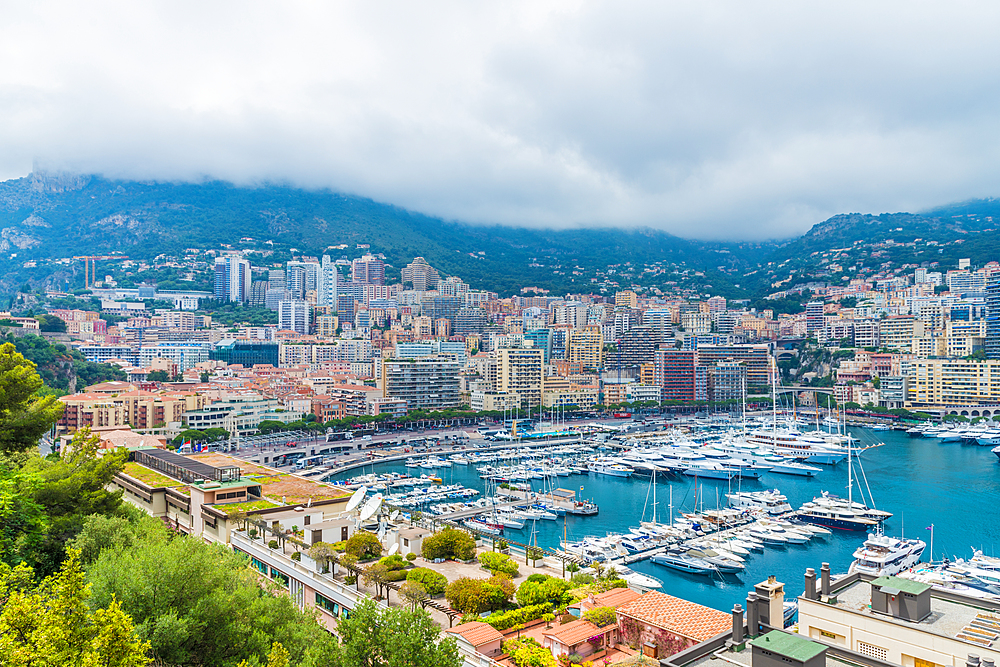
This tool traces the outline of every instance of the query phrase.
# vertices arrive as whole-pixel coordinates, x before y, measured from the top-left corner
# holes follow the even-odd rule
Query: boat
[[[463,525],[471,529],[488,534],[502,536],[504,527],[502,524],[496,523],[490,523],[477,519],[469,519],[463,522]]]
[[[599,514],[599,508],[597,504],[590,502],[574,502],[571,507],[566,508],[566,513],[572,515],[589,516]]]
[[[618,577],[624,580],[632,587],[649,590],[654,590],[662,588],[663,583],[658,579],[651,576],[636,572],[630,568],[621,561],[611,561],[608,565],[613,568]]]
[[[782,474],[812,477],[816,476],[822,469],[815,467],[789,460],[784,457],[773,455],[764,457],[764,461],[771,466],[771,472],[778,474]]]
[[[776,515],[792,511],[791,505],[787,502],[787,498],[776,489],[763,491],[726,493],[726,497],[729,501],[730,506],[737,509],[761,510],[769,514]]]
[[[683,471],[685,475],[702,478],[715,479],[732,480],[741,473],[738,469],[728,467],[714,461],[703,461]]]
[[[592,461],[588,466],[588,471],[595,473],[618,477],[628,477],[635,473],[633,469],[618,462],[602,460]]]
[[[496,518],[497,522],[503,525],[504,528],[516,529],[519,530],[524,528],[525,521],[512,513],[507,513],[505,514],[498,514]]]
[[[716,568],[705,560],[688,555],[680,552],[668,551],[669,552],[654,555],[650,561],[675,570],[696,574],[711,574],[716,572]]]
[[[854,559],[847,573],[851,574],[858,572],[877,577],[895,575],[916,565],[926,546],[922,540],[894,538],[880,533],[868,534],[868,539],[853,553]]]

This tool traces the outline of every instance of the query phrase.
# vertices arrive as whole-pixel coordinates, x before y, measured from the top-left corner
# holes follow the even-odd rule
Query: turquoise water
[[[1000,460],[988,447],[910,437],[902,432],[872,432],[856,428],[853,433],[864,443],[881,441],[886,444],[863,452],[863,466],[877,506],[895,514],[885,525],[887,535],[917,537],[929,543],[928,525],[934,524],[934,557],[969,557],[973,546],[989,554],[1000,553]],[[833,572],[847,572],[853,552],[866,538],[862,532],[835,531],[831,536],[813,538],[808,544],[766,549],[748,557],[746,570],[739,575],[726,575],[723,580],[675,572],[645,560],[630,567],[663,580],[663,592],[729,612],[734,603],[745,601],[747,590],[772,574],[786,584],[786,596],[801,594],[805,569],[829,561]],[[586,536],[626,531],[642,519],[650,483],[648,477],[618,478],[590,474],[558,478],[561,487],[582,492],[582,497],[599,503],[600,514],[589,517],[566,517],[565,526],[570,541]],[[842,463],[837,466],[820,466],[824,470],[813,479],[767,474],[759,480],[742,482],[744,490],[778,488],[795,508],[824,491],[847,496],[847,465]],[[665,520],[669,494],[672,488],[674,512],[694,510],[696,491],[694,478],[679,476],[657,480],[658,517]],[[699,507],[712,508],[724,503],[729,481],[699,480]],[[484,487],[473,466],[457,466],[439,471],[446,483],[458,483],[482,491]],[[564,525],[563,519],[537,522],[538,545],[558,548]],[[521,531],[507,530],[508,538],[524,543],[531,539],[531,524]],[[376,472],[407,471],[402,463],[375,466]],[[340,477],[350,477],[360,473],[356,471]]]

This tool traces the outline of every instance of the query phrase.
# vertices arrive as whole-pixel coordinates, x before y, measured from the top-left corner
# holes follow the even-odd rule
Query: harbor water
[[[861,456],[864,472],[877,507],[894,513],[884,526],[887,535],[918,538],[930,543],[930,525],[934,525],[934,560],[970,557],[974,546],[988,555],[1000,553],[1000,460],[988,447],[909,436],[900,431],[871,432],[865,429],[851,429],[863,443],[884,442],[882,446],[866,450]],[[803,591],[803,575],[808,566],[818,570],[822,562],[829,562],[834,573],[847,572],[853,553],[865,539],[865,533],[834,530],[832,535],[815,537],[806,544],[767,548],[748,557],[745,570],[738,575],[709,576],[680,573],[647,561],[636,562],[630,567],[663,580],[663,592],[725,611],[731,610],[734,603],[742,603],[753,585],[773,575],[786,584],[786,597],[797,596]],[[621,478],[592,474],[556,478],[556,486],[577,492],[577,498],[595,501],[601,509],[596,516],[570,516],[528,523],[523,530],[506,530],[508,538],[525,544],[536,539],[539,546],[558,548],[565,531],[569,541],[621,532],[652,518],[652,495],[649,477]],[[778,488],[795,508],[824,492],[847,497],[847,463],[834,466],[822,466],[822,472],[812,478],[766,473],[760,480],[728,481],[692,478],[682,475],[656,478],[656,519],[666,522],[672,509],[668,507],[672,493],[674,514],[712,508],[726,505],[725,493],[739,485],[748,491]],[[402,462],[374,465],[374,472],[408,472],[412,474],[434,472],[447,484],[460,484],[482,491],[486,488],[473,465],[456,465],[434,471],[406,469]],[[864,478],[855,481],[854,498],[860,501],[858,484],[867,491]],[[357,469],[338,478],[349,478],[362,473]],[[533,480],[533,488],[541,489],[542,480]],[[929,546],[922,559],[928,560]]]

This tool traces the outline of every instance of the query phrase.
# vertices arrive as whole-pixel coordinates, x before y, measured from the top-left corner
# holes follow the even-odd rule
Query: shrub
[[[518,565],[507,555],[490,551],[481,553],[478,558],[481,565],[493,574],[500,573],[507,574],[511,576],[517,576],[518,572]]]
[[[345,549],[347,553],[361,559],[368,557],[374,557],[380,555],[383,546],[375,535],[366,531],[358,531],[346,542]]]
[[[447,577],[428,568],[422,568],[418,567],[408,571],[406,579],[421,584],[424,588],[429,596],[435,596],[443,594],[448,583]]]
[[[548,602],[560,605],[570,603],[568,592],[572,587],[571,583],[558,578],[542,576],[541,580],[530,578],[521,584],[517,590],[516,597],[518,603],[524,606]]]
[[[445,595],[451,607],[464,613],[476,613],[498,609],[506,605],[515,590],[511,581],[502,575],[498,575],[487,579],[473,579],[465,577],[460,578],[448,584],[445,590]]]
[[[594,582],[594,578],[592,575],[585,573],[577,573],[572,576],[571,581],[572,585],[577,586],[582,586],[591,584]]]
[[[404,569],[407,567],[407,562],[401,555],[395,554],[394,555],[383,557],[379,562],[387,567],[390,571]]]
[[[572,574],[576,573],[580,570],[580,566],[574,562],[569,562],[566,567],[566,571]]]
[[[527,578],[525,582],[542,582],[549,578],[549,576],[544,574],[538,573],[534,573]]]
[[[416,560],[417,556],[415,553],[411,552],[407,554],[406,555],[406,560],[410,562],[412,562]]]
[[[521,637],[520,639],[504,641],[502,645],[503,650],[509,655],[512,663],[517,667],[558,667],[549,649],[543,647],[532,637]]]
[[[403,581],[407,579],[407,570],[390,570],[385,573],[383,580],[393,582],[399,581]]]
[[[616,612],[614,607],[605,606],[594,608],[584,613],[583,618],[588,621],[599,627],[603,627],[617,622]]]
[[[492,614],[483,621],[500,631],[509,629],[517,625],[540,619],[551,610],[551,606],[547,604],[540,604],[520,608],[504,612]]]
[[[331,545],[334,551],[341,552],[346,552],[346,541],[340,541],[334,543]]]
[[[502,551],[508,549],[509,545],[505,540],[499,538],[494,544],[494,546],[498,551]]]
[[[296,551],[291,555],[291,559],[294,561],[301,561],[301,552]]]
[[[448,558],[464,560],[469,560],[475,556],[475,541],[470,534],[464,531],[452,528],[445,529],[425,539],[422,545],[422,554],[425,559],[432,560],[439,558]]]
[[[268,547],[271,549],[277,549],[278,547],[278,541],[274,539],[273,539],[268,542]]]

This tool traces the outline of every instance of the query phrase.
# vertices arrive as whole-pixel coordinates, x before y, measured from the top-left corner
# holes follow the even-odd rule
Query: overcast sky
[[[308,187],[328,187],[455,220],[537,226],[653,226],[690,238],[754,239],[788,237],[837,212],[911,211],[967,198],[1000,195],[1000,37],[1000,3],[838,2],[508,2],[293,3],[289,2],[130,2],[7,2],[0,6],[0,179],[25,176],[35,160],[45,167],[131,178],[177,180],[211,177],[246,183],[280,180]]]

